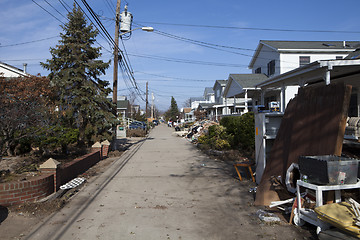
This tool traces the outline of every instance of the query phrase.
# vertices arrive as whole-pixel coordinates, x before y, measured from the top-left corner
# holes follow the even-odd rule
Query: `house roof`
[[[229,82],[231,78],[232,80],[237,82],[243,88],[250,88],[255,86],[255,85],[268,79],[268,77],[264,74],[230,74],[229,77]]]
[[[213,94],[214,92],[213,88],[211,87],[205,87],[204,94],[205,95],[209,94]]]
[[[266,40],[262,40],[259,42],[270,47],[277,50],[294,49],[340,49],[342,50],[347,48],[354,49],[356,45],[360,44],[360,41],[278,41]]]
[[[360,44],[360,41],[289,41],[267,40],[260,40],[260,41],[250,62],[249,67],[251,70],[263,46],[266,46],[278,52],[308,52],[306,53],[313,52],[331,52],[335,53],[338,52],[345,53],[353,51],[357,48],[355,47]]]
[[[255,86],[263,89],[278,88],[284,85],[287,86],[297,86],[309,84],[320,83],[325,83],[327,76],[329,77],[331,81],[340,79],[344,79],[345,83],[353,86],[354,87],[360,87],[360,83],[358,80],[360,73],[360,59],[356,59],[352,60],[322,60],[313,62],[304,66],[276,76],[272,77],[265,81]]]
[[[216,104],[212,103],[200,103],[198,107],[200,109],[206,109],[211,108]]]
[[[225,86],[227,82],[227,80],[216,80],[214,84],[213,89],[215,89],[216,85]]]
[[[260,83],[268,79],[268,77],[264,74],[230,74],[228,79],[229,79],[224,91],[224,96],[227,97],[231,97],[240,95],[244,93],[244,90],[255,89],[255,85]]]
[[[199,101],[203,101],[204,99],[204,97],[191,97],[190,100],[192,102]]]
[[[215,81],[221,85],[223,85],[227,83],[227,80],[217,80]]]
[[[186,113],[192,112],[190,111],[193,109],[190,108],[183,108],[183,112]]]
[[[127,109],[129,104],[129,101],[127,100],[118,100],[117,103],[117,109]]]
[[[1,69],[3,69],[16,75],[21,76],[29,76],[29,74],[25,73],[23,70],[16,67],[10,65],[3,62],[0,62],[0,73],[2,73]]]
[[[344,58],[347,59],[360,59],[360,45],[358,45],[356,50],[352,52],[346,57]]]

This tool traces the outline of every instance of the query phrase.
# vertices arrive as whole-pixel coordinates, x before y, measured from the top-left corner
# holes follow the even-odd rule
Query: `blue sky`
[[[238,73],[252,73],[247,67],[260,40],[325,40],[360,40],[360,17],[358,13],[360,1],[356,0],[334,1],[336,0],[268,1],[259,0],[255,1],[225,0],[221,1],[206,0],[200,1],[188,0],[170,1],[121,0],[121,12],[127,2],[128,10],[134,15],[133,28],[138,25],[151,26],[157,31],[150,33],[139,30],[134,31],[130,39],[120,42],[120,48],[124,51],[124,44],[139,88],[144,92],[147,81],[149,85],[149,100],[152,93],[154,94],[156,107],[161,110],[166,110],[170,105],[171,95],[175,98],[180,108],[188,98],[202,96],[205,87],[212,87],[215,81],[227,79],[229,74]],[[67,21],[63,16],[67,13],[61,2],[72,6],[74,0],[0,0],[0,30],[0,61],[21,68],[23,63],[28,63],[28,73],[47,76],[47,71],[41,68],[39,63],[51,57],[48,49],[56,45],[61,31],[60,24]],[[114,35],[114,16],[116,0],[87,0],[89,4],[100,17],[109,34]],[[97,41],[104,47],[102,58],[107,61],[111,59],[111,46],[99,35]],[[206,47],[175,39],[174,36],[209,44],[221,45],[236,48]],[[118,95],[129,95],[130,92],[120,72]],[[113,69],[111,65],[102,78],[112,83]],[[144,106],[144,102],[137,96],[135,103]],[[259,30],[268,29],[296,30],[290,31]],[[316,30],[312,32],[296,31],[298,30]],[[76,1],[85,9],[81,0]],[[40,8],[37,3],[53,15]],[[335,32],[315,32],[319,30]],[[161,35],[170,33],[172,37]],[[335,31],[347,31],[352,33],[337,32]]]

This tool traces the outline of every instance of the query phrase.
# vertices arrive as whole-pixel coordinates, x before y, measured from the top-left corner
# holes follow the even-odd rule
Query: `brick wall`
[[[101,151],[97,151],[85,155],[62,165],[57,169],[41,169],[42,175],[27,181],[9,182],[0,184],[0,206],[9,206],[19,204],[26,202],[32,202],[45,197],[55,192],[62,185],[77,177],[80,174],[84,173],[91,167],[101,160]]]
[[[32,179],[27,181],[22,181],[3,183],[0,184],[0,206],[9,206],[38,200],[47,196],[53,193],[54,185],[54,179],[53,175],[46,174]]]
[[[93,152],[85,155],[65,164],[61,165],[60,169],[58,174],[60,175],[59,180],[59,184],[62,185],[77,177],[78,175],[83,173],[100,161],[101,159],[100,154],[102,153],[99,151],[95,152]]]

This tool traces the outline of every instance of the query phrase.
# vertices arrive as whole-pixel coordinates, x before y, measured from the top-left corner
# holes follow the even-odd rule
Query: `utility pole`
[[[148,82],[146,82],[146,103],[145,118],[149,117],[148,116]]]
[[[151,118],[154,119],[154,95],[152,92],[152,98],[151,113]]]
[[[116,12],[115,27],[115,45],[116,43],[114,50],[114,59],[113,64],[114,62],[113,71],[113,102],[116,106],[117,102],[117,96],[118,76],[118,53],[119,36],[120,16],[120,10],[121,0],[117,0]]]

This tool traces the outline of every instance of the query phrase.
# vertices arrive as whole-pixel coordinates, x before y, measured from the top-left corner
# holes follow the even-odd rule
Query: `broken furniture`
[[[299,226],[303,225],[303,220],[316,226],[317,226],[317,233],[324,229],[326,229],[330,226],[328,223],[324,222],[318,218],[316,213],[312,210],[303,208],[300,199],[301,199],[300,194],[301,196],[300,187],[311,189],[315,190],[316,198],[316,207],[323,206],[323,191],[335,191],[335,202],[337,203],[341,202],[341,190],[348,189],[360,189],[360,181],[355,184],[328,185],[318,185],[311,183],[305,182],[301,180],[297,180],[297,205],[298,207],[296,213],[295,211],[294,223]]]
[[[243,167],[247,168],[251,177],[253,182],[255,182],[254,174],[253,173],[251,167],[252,166],[255,164],[251,162],[243,162],[241,163],[235,163],[234,166],[239,177],[240,181],[242,181],[242,178],[240,173],[238,169],[238,167]]]

